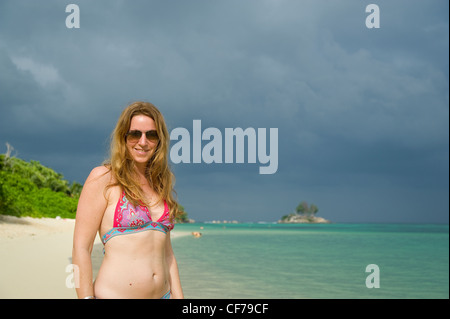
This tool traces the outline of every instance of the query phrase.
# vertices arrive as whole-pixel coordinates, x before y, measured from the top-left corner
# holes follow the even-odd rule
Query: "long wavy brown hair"
[[[123,111],[119,118],[115,128],[111,136],[110,159],[105,162],[105,166],[109,168],[115,181],[107,187],[117,186],[121,186],[125,193],[127,199],[135,205],[140,205],[145,202],[145,196],[139,184],[137,177],[133,159],[126,146],[126,134],[129,130],[132,118],[137,115],[144,115],[152,118],[155,123],[159,141],[155,149],[151,158],[147,164],[145,175],[148,182],[158,195],[160,200],[166,200],[170,210],[170,215],[171,219],[176,218],[179,214],[178,204],[175,198],[174,184],[175,178],[170,168],[168,161],[168,154],[170,139],[168,131],[163,117],[160,111],[152,104],[148,102],[137,101],[127,106]]]

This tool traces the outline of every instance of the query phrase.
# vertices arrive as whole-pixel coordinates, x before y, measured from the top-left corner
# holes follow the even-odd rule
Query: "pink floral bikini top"
[[[170,220],[169,208],[165,200],[164,203],[164,211],[161,217],[157,221],[153,222],[147,207],[142,205],[136,206],[129,202],[123,190],[123,192],[116,206],[114,217],[114,221],[113,228],[107,232],[102,237],[103,245],[114,236],[135,233],[150,230],[155,230],[167,233],[174,228],[174,224]]]

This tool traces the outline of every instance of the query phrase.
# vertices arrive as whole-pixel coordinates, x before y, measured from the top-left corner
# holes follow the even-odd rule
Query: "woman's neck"
[[[146,174],[146,169],[147,171],[146,165],[135,165],[135,169],[137,177],[138,180],[141,185],[145,183],[146,185],[148,182]]]

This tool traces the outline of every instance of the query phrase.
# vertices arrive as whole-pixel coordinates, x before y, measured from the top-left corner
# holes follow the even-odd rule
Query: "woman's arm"
[[[171,293],[173,299],[183,299],[184,295],[182,290],[178,267],[176,259],[172,248],[170,236],[170,231],[167,235],[166,244],[166,254],[167,262],[169,269],[169,278]]]
[[[74,276],[78,279],[76,283],[76,290],[78,298],[84,298],[90,296],[94,296],[93,277],[92,268],[91,255],[95,237],[100,226],[104,212],[107,206],[107,201],[104,195],[104,190],[109,180],[108,168],[102,167],[97,167],[92,170],[83,187],[79,200],[77,209],[73,243],[72,259],[72,263],[76,265],[74,268],[79,273]]]

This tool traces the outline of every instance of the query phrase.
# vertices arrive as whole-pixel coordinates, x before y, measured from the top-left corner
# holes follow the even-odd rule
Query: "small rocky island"
[[[330,221],[325,219],[321,217],[317,217],[316,215],[318,211],[318,207],[312,203],[309,207],[306,201],[302,201],[297,207],[293,213],[283,216],[277,223],[331,223]]]

